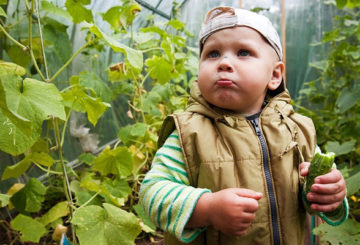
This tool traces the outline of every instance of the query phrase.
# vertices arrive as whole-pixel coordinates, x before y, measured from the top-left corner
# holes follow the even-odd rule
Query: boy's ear
[[[271,79],[268,84],[268,89],[273,90],[277,89],[281,83],[282,81],[284,70],[285,67],[283,62],[281,61],[279,61],[275,63],[273,70]]]

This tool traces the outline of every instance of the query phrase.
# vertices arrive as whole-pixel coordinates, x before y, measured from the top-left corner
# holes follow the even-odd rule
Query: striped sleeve
[[[154,158],[151,169],[146,175],[142,183],[140,191],[140,201],[146,213],[155,225],[163,230],[172,234],[179,240],[183,242],[192,242],[205,228],[193,228],[189,229],[185,227],[192,213],[199,198],[203,193],[210,192],[210,190],[197,188],[190,186],[188,175],[186,171],[177,131],[175,130],[168,138],[164,144],[157,152]]]

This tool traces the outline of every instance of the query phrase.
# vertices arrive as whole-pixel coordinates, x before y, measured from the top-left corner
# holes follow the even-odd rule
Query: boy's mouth
[[[221,79],[219,80],[215,83],[219,86],[224,87],[228,87],[234,84],[233,83],[231,80],[225,79]]]

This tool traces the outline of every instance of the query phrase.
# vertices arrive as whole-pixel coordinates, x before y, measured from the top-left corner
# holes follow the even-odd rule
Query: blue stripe
[[[177,163],[182,166],[185,167],[185,163],[168,155],[166,154],[157,152],[155,155],[155,157],[163,156],[164,157],[172,161]]]

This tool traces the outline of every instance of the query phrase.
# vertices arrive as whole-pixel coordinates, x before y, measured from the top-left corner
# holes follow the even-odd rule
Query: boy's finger
[[[330,204],[343,201],[343,200],[345,197],[346,193],[341,192],[334,194],[329,195],[325,195],[317,194],[310,192],[307,196],[308,201],[312,203],[325,204]]]
[[[335,169],[332,169],[330,172],[324,175],[319,176],[314,179],[314,182],[317,184],[329,184],[338,182],[342,180],[342,176],[339,170]]]
[[[311,204],[310,208],[315,211],[321,212],[325,212],[324,213],[333,211],[337,208],[342,204],[342,200],[341,202],[339,202],[328,204],[319,204],[315,203]]]
[[[310,164],[309,162],[304,162],[302,163],[301,163],[299,167],[300,167],[300,172],[301,176],[306,176],[308,173],[309,168]]]
[[[254,191],[250,189],[240,188],[232,188],[233,192],[240,197],[244,197],[251,198],[258,200],[261,199],[262,195],[262,193]]]
[[[311,192],[314,193],[319,194],[330,195],[338,193],[346,193],[346,189],[345,184],[344,182],[336,182],[338,183],[326,184],[314,184],[311,188]]]

